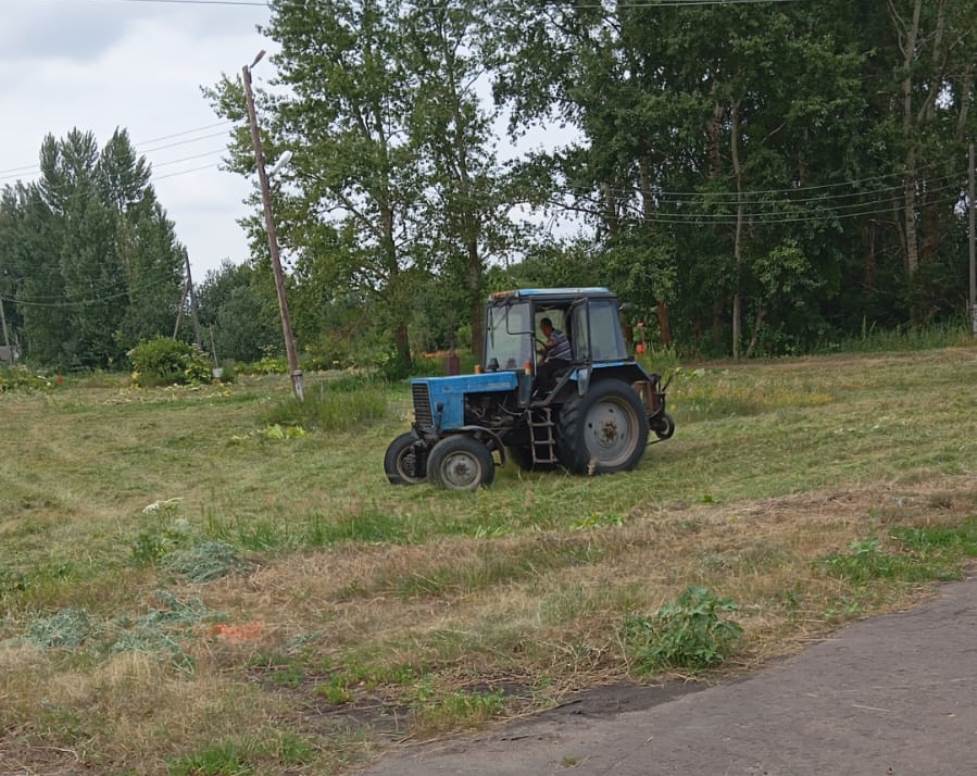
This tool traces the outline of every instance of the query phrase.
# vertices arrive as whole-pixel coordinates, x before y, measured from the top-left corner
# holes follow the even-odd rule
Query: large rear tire
[[[494,481],[495,473],[495,463],[490,450],[485,444],[471,437],[459,434],[446,437],[436,444],[430,454],[427,464],[427,473],[432,484],[449,490],[474,491],[481,487],[490,485]]]
[[[410,485],[422,483],[426,480],[426,463],[423,459],[423,451],[419,445],[420,439],[414,431],[402,434],[394,439],[387,449],[384,460],[384,469],[389,482],[396,485]]]
[[[606,379],[592,383],[586,395],[574,394],[561,408],[558,427],[558,453],[563,465],[572,472],[580,474],[604,474],[633,469],[640,461],[646,449],[649,428],[646,411],[638,395],[630,385],[617,379]]]

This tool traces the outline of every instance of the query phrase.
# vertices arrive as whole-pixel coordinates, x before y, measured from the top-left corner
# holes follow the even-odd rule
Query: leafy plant
[[[0,394],[10,391],[19,390],[29,391],[42,390],[49,390],[55,387],[56,381],[35,373],[25,367],[18,366],[14,367],[0,367]]]
[[[131,547],[132,560],[138,565],[150,565],[158,562],[171,552],[187,546],[193,537],[189,522],[182,518],[172,519],[174,512],[170,507],[151,513],[150,521],[137,535]]]
[[[717,596],[704,587],[690,586],[674,601],[663,605],[652,618],[629,616],[624,623],[624,640],[635,668],[643,674],[670,667],[696,669],[706,668],[722,662],[734,651],[742,636],[742,627],[737,623],[724,617],[725,613],[735,612],[738,608],[731,600]]]
[[[210,363],[205,353],[190,345],[168,337],[158,337],[141,343],[128,353],[134,370],[132,377],[134,383],[141,386],[168,385],[197,385],[211,382],[212,376]]]
[[[87,613],[82,609],[67,608],[47,617],[38,618],[31,624],[27,636],[28,640],[38,646],[48,648],[74,648],[79,646],[91,636],[93,628]]]

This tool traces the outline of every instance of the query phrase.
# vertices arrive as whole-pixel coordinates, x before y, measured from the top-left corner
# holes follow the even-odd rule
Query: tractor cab
[[[620,313],[618,299],[606,288],[558,288],[554,289],[526,289],[493,294],[486,308],[485,342],[483,364],[485,371],[525,369],[528,363],[534,375],[537,370],[542,334],[542,321],[548,319],[556,329],[564,333],[570,342],[573,362],[581,364],[600,363],[629,359],[620,323]]]
[[[395,484],[411,484],[425,480],[450,489],[472,489],[492,483],[497,456],[501,465],[510,456],[524,469],[565,468],[574,473],[609,473],[635,467],[645,452],[649,430],[661,440],[671,437],[675,425],[665,411],[665,390],[658,375],[647,373],[628,352],[620,321],[620,305],[615,295],[606,288],[519,289],[493,294],[486,305],[483,358],[474,375],[413,379],[411,385],[414,408],[414,428],[393,441],[384,460],[388,479]],[[558,361],[548,357],[543,322],[569,341]]]

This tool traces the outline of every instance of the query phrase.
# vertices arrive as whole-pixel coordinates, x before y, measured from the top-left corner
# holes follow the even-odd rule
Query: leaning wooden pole
[[[257,171],[262,195],[265,222],[280,311],[281,322],[289,370],[294,394],[299,401],[304,401],[303,374],[299,364],[295,340],[290,318],[276,228],[274,218],[271,194],[257,119],[252,87],[251,66],[245,66],[242,71],[246,105],[249,121]]]

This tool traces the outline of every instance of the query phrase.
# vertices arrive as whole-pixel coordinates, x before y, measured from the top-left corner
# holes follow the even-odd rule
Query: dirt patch
[[[706,689],[709,685],[702,682],[672,680],[659,685],[645,686],[622,684],[593,688],[580,691],[556,707],[536,715],[533,720],[540,721],[570,717],[611,718],[625,713],[645,710]]]

